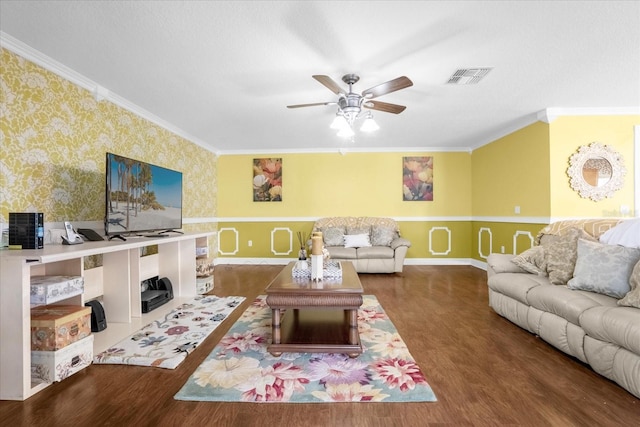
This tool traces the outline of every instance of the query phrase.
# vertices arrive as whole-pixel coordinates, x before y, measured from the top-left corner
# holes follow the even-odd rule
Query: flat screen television
[[[157,235],[165,232],[176,231],[182,228],[182,173],[177,171],[107,152],[106,157],[105,233],[109,238],[118,237],[123,239],[128,235]]]

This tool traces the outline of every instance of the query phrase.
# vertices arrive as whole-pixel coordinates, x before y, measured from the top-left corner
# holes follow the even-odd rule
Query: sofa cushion
[[[541,243],[544,249],[547,272],[551,283],[555,285],[566,285],[568,280],[572,278],[577,256],[577,242],[580,237],[587,240],[596,241],[596,239],[592,237],[583,230],[578,228],[568,228],[560,235],[549,235],[542,239]]]
[[[348,234],[344,236],[344,248],[353,248],[366,247],[371,246],[368,234],[354,234],[352,235]]]
[[[388,246],[371,246],[369,247],[359,247],[356,252],[357,252],[357,259],[388,259],[393,258],[395,253],[393,249]]]
[[[356,248],[347,248],[339,246],[334,247],[328,247],[326,248],[330,255],[331,259],[357,259]]]
[[[613,307],[617,306],[617,300],[611,297],[591,292],[571,290],[565,286],[548,286],[533,288],[527,293],[527,300],[531,306],[545,312],[549,312],[561,317],[576,325],[580,325],[579,320],[580,316],[584,311],[594,307],[605,306]]]
[[[320,230],[322,233],[325,246],[344,246],[344,235],[345,231],[344,227],[327,227]]]
[[[530,273],[546,276],[547,275],[546,268],[547,270],[545,256],[544,247],[540,246],[534,246],[515,257],[511,261],[517,266]]]
[[[588,336],[603,341],[619,345],[621,347],[640,355],[640,310],[629,307],[596,307],[585,311],[580,318],[580,324]]]
[[[611,296],[618,299],[623,297],[630,291],[629,280],[632,271],[635,265],[640,259],[640,249],[631,248],[615,245],[610,245],[578,239],[577,258],[573,278],[568,281],[568,288],[586,290]]]
[[[635,266],[632,272],[631,276],[629,280],[630,290],[624,298],[618,301],[618,305],[625,306],[640,308],[640,260]]]
[[[550,283],[546,277],[531,274],[521,273],[503,273],[492,275],[488,280],[488,284],[489,288],[499,293],[510,297],[524,304],[529,305],[527,301],[527,295],[533,288],[540,287],[551,288]]]
[[[393,228],[375,225],[371,227],[371,244],[374,246],[389,246],[393,240],[397,237],[397,234]]]

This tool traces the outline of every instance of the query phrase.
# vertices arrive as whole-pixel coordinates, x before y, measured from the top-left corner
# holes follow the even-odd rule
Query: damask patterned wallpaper
[[[165,129],[107,101],[97,102],[90,92],[7,50],[2,48],[0,61],[0,223],[8,223],[8,212],[44,212],[45,222],[76,221],[103,221],[104,211],[105,185],[105,152],[111,152],[183,172],[183,218],[214,218],[216,214],[216,174],[217,158],[215,154]],[[211,224],[202,226],[188,224],[185,229],[212,230]]]

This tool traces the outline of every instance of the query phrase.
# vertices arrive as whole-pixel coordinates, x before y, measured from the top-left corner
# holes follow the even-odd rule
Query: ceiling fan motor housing
[[[339,98],[338,105],[341,111],[346,114],[351,113],[349,114],[357,115],[361,111],[362,103],[364,99],[363,97],[355,93],[350,93],[345,96]]]

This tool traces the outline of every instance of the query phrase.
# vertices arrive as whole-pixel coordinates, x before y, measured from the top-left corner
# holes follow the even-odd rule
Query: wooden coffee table
[[[362,351],[357,322],[357,310],[362,304],[363,287],[351,262],[342,262],[342,279],[327,279],[320,281],[314,281],[292,277],[292,270],[295,262],[290,262],[266,288],[266,303],[272,310],[272,341],[267,350],[276,357],[285,352],[342,353],[356,358]]]

